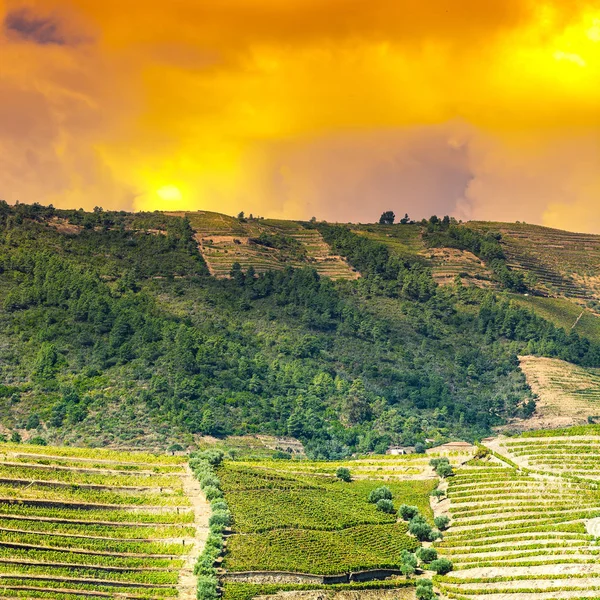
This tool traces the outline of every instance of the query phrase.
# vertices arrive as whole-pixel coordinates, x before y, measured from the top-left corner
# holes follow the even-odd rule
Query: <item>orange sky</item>
[[[600,0],[531,1],[527,0],[225,0],[193,0],[0,0],[0,197],[10,201],[53,203],[59,207],[216,210],[232,214],[242,211],[277,217],[372,221],[387,208],[417,217],[448,213],[464,219],[522,220],[577,230],[600,232]]]

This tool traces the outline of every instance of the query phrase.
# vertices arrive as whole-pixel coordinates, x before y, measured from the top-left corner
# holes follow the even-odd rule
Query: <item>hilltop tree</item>
[[[393,211],[387,211],[383,212],[379,220],[379,224],[383,224],[390,225],[394,223],[395,219],[395,215]]]

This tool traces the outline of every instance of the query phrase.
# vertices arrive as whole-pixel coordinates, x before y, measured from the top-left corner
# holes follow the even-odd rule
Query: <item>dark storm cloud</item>
[[[60,29],[60,24],[54,18],[40,17],[37,16],[27,9],[21,9],[7,13],[4,22],[4,26],[7,32],[17,36],[24,40],[36,43],[42,45],[64,45],[68,43],[67,39]]]

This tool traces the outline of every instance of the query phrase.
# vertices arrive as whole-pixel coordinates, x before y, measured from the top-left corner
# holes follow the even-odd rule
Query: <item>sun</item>
[[[167,185],[157,189],[156,193],[162,200],[169,201],[180,201],[182,198],[182,194],[179,188],[173,185]]]

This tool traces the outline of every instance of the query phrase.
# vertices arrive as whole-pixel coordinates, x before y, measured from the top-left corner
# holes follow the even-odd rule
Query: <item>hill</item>
[[[600,368],[600,356],[593,305],[575,327],[567,326],[577,311],[567,298],[536,298],[526,278],[513,268],[504,251],[504,236],[471,224],[459,224],[447,218],[406,225],[340,225],[232,218],[212,213],[177,214],[67,211],[49,207],[1,204],[0,209],[0,372],[0,431],[5,437],[38,438],[55,443],[155,449],[196,445],[199,436],[266,435],[299,439],[310,458],[342,458],[353,452],[384,452],[390,444],[410,446],[455,438],[471,440],[489,435],[493,428],[535,413],[535,399],[518,362],[520,354],[556,358],[584,368]],[[241,242],[223,250],[226,261],[218,269],[207,239],[216,244],[217,235]],[[275,262],[252,264],[259,250]],[[337,265],[334,277],[325,276],[325,266]]]

